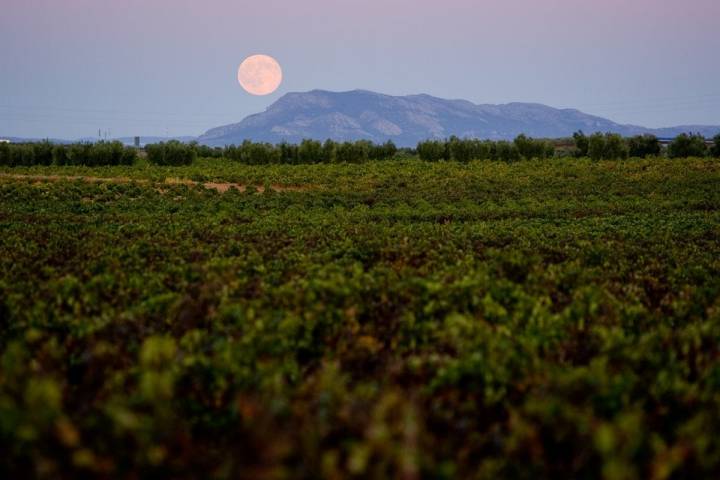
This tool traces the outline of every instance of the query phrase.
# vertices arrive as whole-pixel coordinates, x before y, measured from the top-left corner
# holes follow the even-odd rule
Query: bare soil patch
[[[150,180],[140,179],[133,179],[126,177],[102,177],[82,176],[60,175],[31,175],[0,173],[0,178],[15,180],[26,180],[40,182],[75,181],[81,181],[91,183],[117,183],[122,184],[129,183],[150,184]],[[248,185],[238,183],[226,182],[199,182],[187,179],[168,177],[162,183],[168,185],[202,186],[203,188],[215,190],[221,193],[225,193],[231,190],[237,190],[244,193],[248,188]],[[314,185],[286,185],[274,184],[269,187],[276,192],[304,192],[319,188]],[[265,193],[266,187],[262,185],[255,185],[254,187],[257,193]],[[158,191],[165,193],[164,189],[158,187]]]

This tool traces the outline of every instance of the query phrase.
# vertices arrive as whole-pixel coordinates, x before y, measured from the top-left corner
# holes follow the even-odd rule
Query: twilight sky
[[[447,98],[463,98],[477,103],[538,102],[558,107],[572,107],[618,121],[656,127],[690,123],[720,125],[719,0],[231,0],[3,0],[0,9],[0,136],[63,137],[97,136],[98,129],[110,130],[112,136],[141,135],[197,135],[214,126],[236,122],[249,114],[261,111],[286,92],[319,89],[340,91],[360,88],[392,94],[426,93]],[[283,67],[284,82],[276,93],[265,97],[252,97],[237,84],[237,67],[246,56],[257,53],[273,55]]]

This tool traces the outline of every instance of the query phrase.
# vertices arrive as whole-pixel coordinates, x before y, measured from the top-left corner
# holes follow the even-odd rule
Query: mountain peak
[[[380,143],[390,139],[400,146],[415,146],[419,141],[431,138],[445,138],[451,136],[499,140],[513,138],[522,133],[539,138],[567,137],[577,130],[611,132],[627,135],[655,133],[663,137],[687,131],[688,126],[654,130],[630,125],[622,125],[600,117],[589,115],[575,109],[559,109],[538,103],[476,104],[463,99],[448,100],[425,94],[394,96],[361,89],[338,92],[316,89],[306,92],[288,92],[262,112],[248,116],[239,123],[211,129],[199,138],[199,142],[211,145],[239,144],[246,139],[276,143],[283,141],[296,143],[306,138],[322,140],[329,138],[338,141],[365,139]],[[720,131],[720,127],[693,127],[695,131],[711,136]]]

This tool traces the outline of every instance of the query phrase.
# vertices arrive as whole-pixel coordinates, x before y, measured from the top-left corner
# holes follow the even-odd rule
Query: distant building
[[[134,145],[136,148],[140,148],[140,138],[139,136],[135,136],[134,139]]]
[[[11,143],[11,141],[6,139],[0,139],[0,143],[4,143],[7,144]]]

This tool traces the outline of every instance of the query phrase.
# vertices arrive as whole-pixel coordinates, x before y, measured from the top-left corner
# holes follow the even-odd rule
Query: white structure
[[[4,139],[0,139],[0,143],[11,143],[10,140]]]

